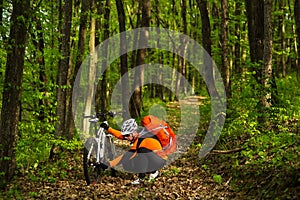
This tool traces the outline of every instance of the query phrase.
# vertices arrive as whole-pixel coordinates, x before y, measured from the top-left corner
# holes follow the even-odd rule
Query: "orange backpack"
[[[167,155],[172,153],[177,150],[176,149],[177,147],[176,136],[174,132],[170,126],[164,121],[152,115],[148,115],[148,116],[143,117],[141,121],[142,125],[150,132],[157,136],[163,148]]]

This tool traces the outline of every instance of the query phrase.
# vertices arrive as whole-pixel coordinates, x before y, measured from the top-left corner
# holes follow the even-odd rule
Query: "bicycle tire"
[[[98,165],[96,163],[96,155],[95,157],[97,150],[97,143],[95,139],[96,138],[91,137],[89,138],[88,138],[86,142],[85,141],[83,156],[83,162],[84,174],[87,185],[94,184],[96,184],[103,173],[104,170]],[[89,150],[92,144],[94,144],[93,147],[93,149],[91,153],[90,158],[88,158]]]

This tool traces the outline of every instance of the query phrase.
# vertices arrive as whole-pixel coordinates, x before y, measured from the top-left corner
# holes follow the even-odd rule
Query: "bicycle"
[[[87,185],[93,184],[97,183],[99,179],[103,174],[105,170],[100,163],[108,163],[104,161],[115,159],[115,147],[112,135],[108,133],[102,128],[99,126],[98,128],[98,122],[102,122],[107,123],[107,117],[115,117],[118,113],[110,111],[106,113],[97,113],[96,115],[86,116],[82,116],[85,118],[89,118],[89,122],[94,126],[94,136],[90,136],[86,141],[84,147],[83,162],[84,174]],[[112,176],[115,176],[116,171],[113,169],[111,169]]]

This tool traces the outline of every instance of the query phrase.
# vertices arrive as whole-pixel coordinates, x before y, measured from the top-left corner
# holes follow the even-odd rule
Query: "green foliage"
[[[36,168],[39,164],[41,162],[47,161],[49,158],[51,148],[55,145],[67,150],[72,150],[77,149],[82,147],[82,142],[75,137],[73,140],[67,140],[63,138],[57,138],[53,133],[54,125],[46,124],[40,122],[33,121],[29,123],[20,123],[20,132],[22,132],[21,138],[19,140],[16,153],[16,158],[18,167],[21,172],[25,172],[32,168]]]
[[[222,176],[217,174],[214,174],[213,177],[214,181],[219,184],[222,184]]]
[[[228,100],[228,106],[226,122],[222,133],[215,149],[227,150],[240,149],[234,153],[215,155],[212,159],[221,159],[220,163],[222,176],[219,178],[220,170],[214,170],[214,167],[206,160],[201,169],[208,169],[212,171],[214,182],[223,184],[227,174],[232,178],[231,187],[238,193],[243,193],[249,195],[249,197],[254,197],[258,194],[267,199],[273,199],[279,195],[274,189],[280,191],[282,196],[288,196],[299,183],[297,172],[300,166],[299,156],[300,144],[299,132],[300,128],[299,115],[300,103],[299,99],[300,89],[295,73],[284,78],[276,79],[277,91],[276,102],[268,109],[266,109],[268,119],[264,124],[260,124],[257,119],[260,114],[257,109],[259,92],[254,81],[247,75],[244,80],[238,84],[233,84],[233,98]]]

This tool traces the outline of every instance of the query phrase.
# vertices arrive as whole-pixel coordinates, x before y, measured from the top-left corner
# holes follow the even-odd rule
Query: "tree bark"
[[[89,53],[90,51],[89,57],[88,78],[88,89],[87,87],[88,93],[87,91],[88,96],[87,96],[85,104],[84,113],[85,115],[89,115],[93,114],[93,113],[92,109],[96,109],[91,107],[95,96],[96,75],[97,59],[97,55],[98,55],[95,51],[95,36],[96,20],[94,16],[91,16],[90,27],[89,48]],[[89,128],[90,122],[89,124],[88,120],[84,120],[83,123],[83,130],[86,134],[87,133],[89,132]],[[91,11],[93,14],[96,10],[96,5],[94,0],[91,0]]]
[[[88,11],[89,9],[90,0],[81,0],[81,8],[80,23],[79,28],[77,50],[75,67],[74,70],[72,80],[73,78],[72,83],[74,83],[78,70],[79,70],[84,59],[85,51],[86,40],[87,26]],[[72,109],[76,111],[76,107],[73,107],[76,105],[72,105]],[[77,99],[76,95],[73,99]]]
[[[250,47],[250,56],[252,64],[250,68],[250,72],[255,72],[254,77],[257,82],[257,83],[261,84],[262,72],[262,64],[264,52],[264,46],[263,42],[264,38],[264,10],[263,6],[264,2],[260,0],[245,0],[246,7],[246,11],[248,23],[248,35]]]
[[[262,81],[264,89],[264,95],[263,95],[261,100],[264,107],[270,107],[271,105],[271,99],[272,97],[271,92],[272,94],[271,87],[272,89],[270,82],[272,78],[272,49],[273,43],[272,12],[272,0],[265,0],[264,3],[264,53],[263,58],[264,62],[262,74],[263,74]]]
[[[297,76],[299,80],[300,78],[300,0],[295,0],[294,9],[294,13],[296,25],[296,32],[298,41],[297,44],[298,60],[296,70],[297,68]]]
[[[48,83],[48,79],[45,70],[45,69],[44,46],[45,48],[44,39],[42,25],[41,20],[35,17],[32,19],[35,21],[36,25],[35,29],[37,30],[37,34],[36,35],[32,33],[33,43],[36,49],[37,54],[36,52],[35,56],[37,57],[37,60],[39,68],[39,81],[38,85],[39,89],[39,92],[45,95],[47,95],[47,91],[46,87]],[[39,108],[38,118],[40,121],[44,121],[45,117],[45,110],[43,110],[47,107],[48,103],[43,99],[39,99],[39,104],[38,102]]]
[[[4,26],[3,25],[3,10],[4,0],[0,0],[0,27]],[[7,38],[6,37],[4,32],[2,31],[1,30],[0,34],[4,42],[5,41],[6,41]],[[0,71],[0,75],[3,75],[1,73]]]
[[[62,58],[59,62],[58,66],[57,85],[58,85],[57,92],[57,115],[58,119],[56,127],[56,134],[57,136],[61,136],[69,138],[69,139],[72,138],[72,134],[67,132],[68,131],[67,126],[67,118],[68,112],[66,108],[67,103],[68,99],[67,94],[67,89],[66,89],[68,82],[69,61],[70,55],[70,39],[71,33],[72,11],[72,0],[66,0],[63,6],[62,14],[63,13],[65,14],[64,19],[64,26],[62,30],[62,44],[61,48],[62,54]]]
[[[108,110],[108,106],[107,87],[107,74],[105,70],[103,73],[101,82],[100,87],[101,88],[99,92],[100,92],[100,111],[105,112]],[[104,41],[109,38],[109,27],[110,9],[110,0],[106,0],[104,8],[104,12],[103,35],[103,41]],[[102,55],[104,59],[102,61],[102,68],[103,70],[105,66],[106,67],[107,63],[105,58],[107,58],[108,47],[107,45],[103,47],[103,50]],[[101,30],[101,26],[97,27],[97,30]],[[100,15],[100,11],[98,11],[99,13]],[[99,7],[98,10],[100,9]]]
[[[121,58],[121,74],[122,80],[121,78],[122,84],[122,110],[124,111],[128,110],[129,95],[129,91],[128,70],[128,65],[127,60],[128,62],[128,56],[126,52],[125,54],[121,55],[120,60]],[[127,49],[126,34],[125,35],[126,28],[125,23],[126,25],[126,18],[124,9],[122,1],[116,1],[116,4],[118,12],[119,29],[120,33],[122,33],[120,36],[120,52],[125,50]],[[123,112],[123,119],[127,119],[129,117],[129,113],[127,112]]]
[[[220,35],[221,42],[222,56],[221,54],[222,60],[222,70],[223,80],[227,97],[231,97],[231,85],[230,68],[228,58],[228,0],[221,0],[221,11],[222,9],[221,16],[221,37]]]
[[[186,49],[187,45],[185,39],[183,38],[181,38],[180,52],[182,56],[177,55],[178,61],[178,69],[177,69],[179,73],[177,73],[175,89],[175,100],[179,101],[178,97],[180,96],[180,92],[181,88],[183,92],[185,95],[187,92],[187,86],[183,85],[184,83],[185,82],[180,79],[184,77],[186,70],[186,60],[185,62]],[[183,26],[182,30],[183,34],[187,35],[187,28],[186,9],[186,2],[185,0],[181,0],[180,2],[181,8],[182,28]]]
[[[23,70],[24,66],[25,48],[27,41],[27,36],[30,14],[30,0],[12,0],[13,8],[11,19],[11,25],[7,48],[7,58],[5,75],[4,86],[2,97],[1,123],[0,126],[0,171],[4,172],[4,176],[0,178],[0,187],[4,188],[9,181],[13,178],[16,167],[16,162],[15,153],[17,144],[18,128],[18,124],[20,116],[22,84]]]
[[[150,27],[151,5],[150,0],[141,0],[140,2],[142,5],[142,18],[141,27],[143,27],[140,32],[139,43],[139,47],[137,52],[137,56],[136,65],[138,68],[137,67],[135,71],[134,88],[134,93],[133,93],[130,105],[130,112],[133,117],[136,118],[140,117],[143,102],[142,101],[142,90],[144,75],[144,70],[142,66],[145,62],[146,55],[146,51],[145,47],[147,46],[147,43],[149,35],[149,31],[147,27]]]
[[[238,19],[235,24],[235,34],[237,38],[235,43],[234,52],[234,63],[233,67],[236,74],[237,73],[241,75],[243,75],[243,71],[244,71],[242,66],[241,65],[241,47],[240,43],[241,37],[241,29],[240,22]],[[241,14],[241,2],[239,1],[237,1],[235,5],[235,16],[240,16]]]
[[[209,14],[208,16],[207,1],[205,0],[197,0],[197,4],[199,8],[201,16],[202,26],[202,44],[207,53],[207,55],[204,54],[203,63],[204,72],[203,72],[208,92],[211,97],[218,97],[219,96],[216,88],[213,74],[214,70],[214,66],[209,56],[211,56],[211,32]]]

